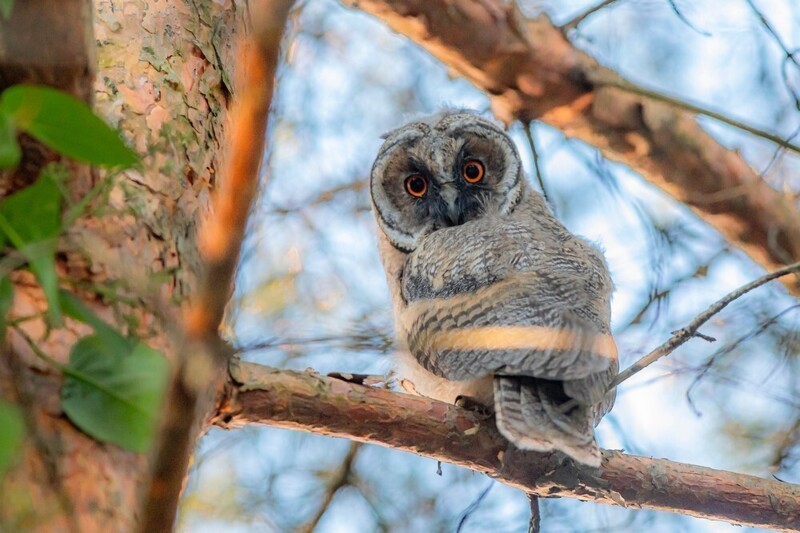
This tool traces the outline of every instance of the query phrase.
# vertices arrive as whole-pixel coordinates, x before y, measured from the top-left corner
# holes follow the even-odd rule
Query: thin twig
[[[770,466],[773,471],[777,471],[782,468],[784,462],[790,454],[791,449],[797,446],[800,441],[800,416],[798,416],[790,428],[785,431],[780,443],[775,451],[774,458]]]
[[[671,353],[677,348],[693,337],[697,336],[697,330],[713,316],[735,300],[754,289],[770,281],[792,273],[800,272],[800,261],[793,264],[765,275],[739,288],[723,297],[697,316],[685,327],[675,332],[670,339],[640,359],[617,376],[609,387],[609,391],[661,358]]]
[[[334,497],[339,490],[349,485],[352,472],[352,468],[358,452],[362,445],[360,442],[351,441],[348,452],[341,464],[328,484],[322,503],[312,519],[302,527],[298,528],[298,533],[312,533],[317,527],[320,521],[330,506]]]
[[[770,141],[779,146],[800,154],[800,146],[778,135],[743,122],[684,99],[673,96],[637,85],[621,79],[608,79],[602,75],[591,81],[598,86],[614,87],[629,93],[665,103],[670,105],[699,115],[703,115],[756,136]]]
[[[793,264],[765,275],[739,288],[723,297],[697,316],[685,327],[673,332],[673,336],[667,341],[641,358],[622,372],[618,374],[606,390],[611,391],[623,382],[660,359],[666,356],[693,337],[698,337],[710,342],[715,340],[697,331],[703,324],[733,301],[750,291],[770,281],[792,273],[800,272],[800,261]],[[562,412],[567,412],[580,405],[576,399],[570,399],[562,404],[557,408]]]
[[[546,202],[550,205],[551,209],[554,207],[545,187],[543,174],[540,165],[538,153],[533,135],[533,122],[528,122],[523,124],[525,133],[530,146],[536,175],[541,190]]]
[[[718,360],[732,352],[739,346],[746,341],[750,340],[762,334],[777,322],[784,316],[800,308],[800,302],[783,310],[764,321],[761,321],[756,328],[743,335],[728,345],[712,354],[701,367],[686,391],[686,399],[690,406],[698,417],[702,414],[692,398],[692,394],[696,386],[706,377]],[[696,333],[696,337],[702,334]]]
[[[746,0],[747,4],[758,18],[762,25],[785,55],[781,68],[781,73],[787,90],[790,94],[795,103],[795,107],[800,111],[800,96],[793,87],[789,79],[789,75],[786,69],[787,62],[793,63],[797,69],[800,69],[800,62],[797,58],[797,50],[793,51],[789,49],[780,36],[765,16],[751,0]]]
[[[769,22],[766,17],[751,0],[746,0],[746,2],[754,13],[759,19],[761,23],[769,34],[770,34],[789,60],[793,63],[800,69],[800,63],[795,56],[795,52],[791,52],[773,27]]]
[[[700,29],[693,25],[693,23],[686,18],[682,12],[678,7],[674,0],[667,0],[674,14],[687,26],[694,31],[703,36],[707,37],[711,36],[711,33]]]
[[[462,533],[464,526],[470,517],[478,508],[495,484],[493,479],[478,496],[475,500],[471,502],[460,518],[456,529],[456,533]]]
[[[576,29],[584,20],[598,11],[617,2],[619,0],[605,0],[576,16],[572,19],[560,27],[564,33]]]
[[[541,518],[539,496],[528,494],[529,501],[530,515],[528,529],[528,533],[540,533],[541,529]]]

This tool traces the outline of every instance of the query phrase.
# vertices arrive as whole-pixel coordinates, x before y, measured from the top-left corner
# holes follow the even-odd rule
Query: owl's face
[[[388,134],[372,168],[370,185],[373,207],[380,227],[395,247],[406,252],[413,251],[421,238],[439,229],[463,224],[489,214],[508,214],[519,202],[525,183],[518,154],[512,140],[496,125],[469,112],[461,111],[447,111],[402,127]]]

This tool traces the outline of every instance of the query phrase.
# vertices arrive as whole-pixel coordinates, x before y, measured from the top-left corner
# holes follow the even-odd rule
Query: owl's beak
[[[458,190],[453,186],[445,185],[440,192],[440,197],[443,205],[441,206],[440,213],[440,221],[444,227],[448,227],[460,225],[463,221],[458,204]]]

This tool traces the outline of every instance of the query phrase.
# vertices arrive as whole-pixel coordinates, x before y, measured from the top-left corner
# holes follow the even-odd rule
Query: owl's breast
[[[422,299],[449,298],[456,295],[473,292],[504,279],[515,270],[529,268],[541,251],[541,246],[530,237],[530,232],[523,226],[508,220],[502,220],[502,224],[495,218],[488,217],[457,226],[438,230],[423,239],[415,251],[408,255],[404,265],[401,281],[401,292],[403,300],[407,303]],[[499,224],[505,231],[498,233]]]

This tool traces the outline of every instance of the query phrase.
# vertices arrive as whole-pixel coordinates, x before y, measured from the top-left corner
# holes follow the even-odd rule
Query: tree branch
[[[572,18],[571,20],[561,26],[562,31],[567,32],[576,29],[586,18],[590,17],[597,12],[617,2],[619,0],[604,0]]]
[[[637,361],[618,375],[609,386],[609,390],[614,388],[637,373],[673,351],[690,339],[697,336],[703,337],[707,340],[715,340],[697,333],[700,327],[729,304],[750,291],[768,282],[786,275],[800,271],[800,262],[799,262],[760,277],[733,291],[717,301],[697,316],[686,326],[675,332],[670,339]]]
[[[236,363],[231,369],[235,381],[229,384],[214,423],[229,429],[255,423],[368,442],[410,452],[484,473],[506,484],[538,496],[566,497],[627,507],[656,509],[743,525],[788,531],[800,529],[800,486],[724,471],[604,450],[601,468],[595,469],[573,463],[555,453],[541,454],[513,450],[497,431],[494,420],[435,400],[355,384],[307,372],[282,371],[250,363]]]
[[[786,275],[800,272],[800,262],[798,262],[760,277],[725,295],[698,315],[686,326],[674,332],[668,340],[638,360],[633,364],[618,374],[608,387],[609,392],[631,377],[674,351],[679,347],[692,338],[697,337],[713,343],[717,339],[698,333],[699,328],[715,315],[736,299],[768,282]],[[578,400],[571,399],[558,407],[561,412],[567,412],[579,405]]]
[[[572,45],[545,15],[525,22],[513,5],[498,0],[359,0],[358,7],[384,21],[390,28],[409,37],[491,96],[496,115],[507,122],[516,119],[526,121],[537,118],[600,149],[606,158],[625,164],[691,208],[695,213],[769,270],[800,260],[800,213],[791,197],[767,185],[735,151],[728,150],[700,128],[694,115],[651,93],[634,85]],[[800,284],[795,280],[784,281],[795,295],[800,295]]]
[[[337,492],[351,483],[352,468],[361,444],[357,442],[351,442],[350,447],[343,461],[334,471],[330,473],[330,478],[325,489],[325,493],[321,504],[317,511],[309,522],[297,529],[297,533],[314,533],[324,515],[329,508]]]

